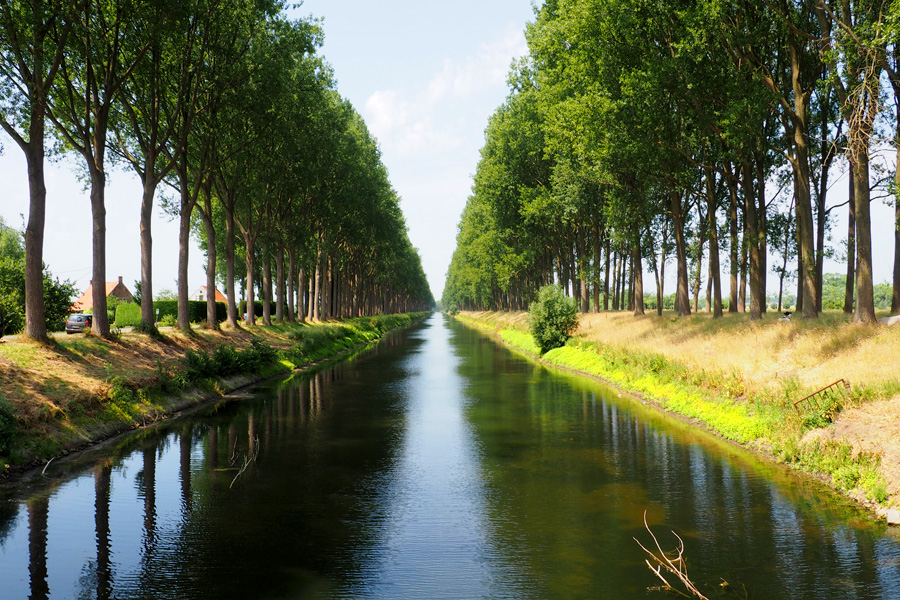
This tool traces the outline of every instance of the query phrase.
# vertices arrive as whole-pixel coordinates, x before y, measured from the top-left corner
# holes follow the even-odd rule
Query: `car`
[[[92,324],[92,314],[71,314],[67,319],[65,326],[65,330],[67,334],[72,334],[82,332],[91,328]]]

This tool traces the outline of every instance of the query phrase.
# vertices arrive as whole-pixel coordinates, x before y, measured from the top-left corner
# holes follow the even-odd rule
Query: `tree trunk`
[[[226,219],[226,238],[225,242],[226,250],[226,281],[225,281],[227,305],[227,322],[233,327],[238,327],[238,313],[235,292],[236,267],[235,262],[235,235],[236,237],[233,207],[233,203],[229,200],[225,207]]]
[[[634,285],[634,316],[642,316],[645,314],[644,305],[643,279],[642,260],[642,254],[639,242],[635,244],[632,255],[632,266]]]
[[[213,329],[219,329],[216,295],[216,264],[217,260],[216,239],[216,231],[211,219],[204,217],[204,222],[206,234],[207,246],[206,282],[207,290],[207,325]],[[206,209],[208,215],[211,208],[211,202],[210,193],[206,194]]]
[[[322,268],[323,258],[321,248],[318,248],[317,255],[315,277],[314,293],[311,299],[312,305],[312,320],[316,321],[320,320],[320,299],[322,295]]]
[[[29,188],[29,217],[25,233],[25,311],[26,315],[25,332],[26,336],[40,343],[49,343],[49,338],[47,333],[45,310],[43,296],[43,253],[46,207],[46,188],[44,170],[45,151],[44,146],[44,121],[42,114],[33,116],[29,128],[30,142],[21,146],[26,157]]]
[[[738,276],[740,268],[739,257],[738,216],[738,199],[737,186],[732,176],[730,176],[727,178],[727,184],[729,195],[729,229],[730,237],[729,242],[730,264],[730,300],[728,309],[729,313],[738,313]],[[732,174],[731,164],[727,163],[727,168],[730,175]]]
[[[294,322],[296,313],[295,311],[296,287],[296,280],[294,276],[296,272],[295,254],[295,250],[292,248],[288,250],[288,272],[286,277],[288,282],[287,299],[287,315],[289,321]]]
[[[756,190],[757,194],[757,226],[759,245],[759,281],[757,290],[760,313],[764,314],[767,310],[767,263],[768,259],[767,242],[767,220],[766,197],[766,175],[764,166],[765,162],[764,156],[758,155],[756,160],[757,182]]]
[[[279,323],[284,323],[284,316],[286,300],[286,284],[284,266],[284,248],[280,243],[276,249],[275,261],[276,267],[276,321]]]
[[[796,194],[796,208],[797,228],[799,245],[798,250],[799,257],[804,273],[801,290],[802,302],[802,318],[817,318],[815,295],[817,284],[815,273],[815,259],[811,203],[809,181],[809,166],[806,142],[806,128],[798,125],[794,129],[794,142],[797,156],[793,162],[794,168],[794,179]]]
[[[271,315],[272,289],[271,255],[268,251],[268,243],[263,246],[262,262],[263,272],[262,271],[263,294],[263,323],[268,326],[272,325]]]
[[[255,304],[255,262],[254,258],[255,250],[255,238],[244,232],[244,237],[246,253],[245,258],[247,297],[247,308],[246,312],[248,325],[256,325]]]
[[[107,300],[105,288],[106,274],[106,245],[105,172],[92,161],[89,166],[91,185],[90,197],[91,201],[93,230],[92,241],[92,256],[93,260],[92,275],[92,298],[93,308],[92,333],[101,338],[109,338],[110,326],[107,311]]]
[[[750,163],[745,163],[743,169],[744,204],[745,208],[746,239],[748,243],[750,286],[750,320],[758,320],[762,318],[762,314],[760,298],[760,290],[762,283],[762,275],[760,271],[760,254],[759,235],[756,204],[756,198],[753,192],[753,183],[751,167]]]
[[[612,300],[613,310],[619,310],[620,304],[619,293],[621,278],[620,271],[621,273],[621,258],[620,253],[616,251],[613,258],[614,263],[613,266],[614,276],[612,296]]]
[[[894,236],[894,252],[891,314],[895,314],[900,313],[900,195],[895,193],[895,218],[893,230]],[[900,158],[900,103],[898,103],[897,110],[895,138],[895,142],[898,146],[897,158]],[[900,168],[895,168],[895,190],[900,190]]]
[[[599,313],[600,309],[600,274],[601,244],[598,221],[598,217],[595,215],[592,229],[593,239],[593,276],[592,280],[593,302],[593,313]]]
[[[847,314],[853,314],[855,305],[854,298],[856,271],[856,221],[855,180],[853,165],[851,163],[850,168],[849,197],[848,204],[848,231],[847,254],[847,265],[845,285],[845,296],[843,312]]]
[[[723,317],[721,290],[719,253],[719,247],[716,216],[717,202],[715,191],[714,177],[712,169],[707,169],[707,211],[709,238],[709,263],[710,279],[709,283],[712,287],[713,318]]]
[[[603,297],[603,310],[608,312],[609,308],[610,295],[611,257],[611,240],[609,235],[606,236],[605,253],[605,275]]]
[[[148,159],[144,169],[140,218],[141,275],[141,317],[142,325],[147,331],[155,327],[155,316],[153,304],[152,251],[152,211],[157,181],[153,172],[153,161]]]
[[[693,287],[693,310],[695,313],[699,311],[699,295],[702,281],[702,267],[704,252],[704,247],[707,237],[708,221],[704,216],[702,212],[702,205],[698,200],[698,219],[700,224],[699,231],[699,237],[697,249],[696,266],[696,274]]]
[[[677,271],[675,308],[679,317],[691,315],[688,287],[687,255],[684,232],[684,217],[680,192],[672,190],[670,194],[670,201],[673,219],[673,224],[676,246]]]
[[[297,313],[297,317],[300,322],[305,322],[306,318],[307,280],[305,268],[300,267],[298,275]]]
[[[178,171],[181,189],[180,194],[181,198],[179,214],[180,220],[179,225],[178,276],[177,286],[178,301],[177,318],[178,326],[184,331],[190,331],[190,325],[188,276],[191,218],[196,202],[196,196],[191,193],[187,171],[186,158]]]
[[[857,298],[853,321],[863,323],[876,323],[874,301],[874,293],[872,269],[872,257],[870,211],[869,160],[867,151],[862,151],[858,153],[854,170],[854,180],[856,211],[856,235],[857,255],[856,286]]]
[[[580,273],[579,271],[581,302],[581,312],[587,314],[590,310],[590,300],[588,284],[590,267],[589,264],[589,258],[586,251],[584,227],[579,227],[578,238],[578,259],[580,263]]]
[[[628,253],[628,293],[625,298],[628,298],[627,304],[627,310],[634,310],[635,301],[634,294],[634,251]]]

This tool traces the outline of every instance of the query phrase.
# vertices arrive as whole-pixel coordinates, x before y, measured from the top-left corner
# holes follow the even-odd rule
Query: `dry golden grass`
[[[95,433],[89,418],[101,411],[109,395],[113,378],[122,377],[138,387],[152,387],[158,379],[158,364],[170,370],[178,370],[187,350],[211,350],[220,345],[248,346],[252,339],[261,339],[277,349],[291,346],[285,329],[274,326],[216,331],[199,329],[188,335],[177,331],[166,332],[162,341],[155,341],[141,334],[124,334],[117,340],[103,340],[90,336],[59,336],[49,345],[45,346],[24,339],[4,340],[0,344],[0,401],[11,407],[19,423],[19,429],[32,439],[45,437],[64,448],[72,448],[98,435],[109,434],[103,429]],[[178,408],[180,400],[173,398],[157,408],[162,412]],[[86,417],[85,422],[76,423],[75,414]]]
[[[817,389],[841,378],[866,387],[891,389],[900,386],[900,368],[896,357],[900,356],[900,326],[851,324],[849,317],[839,312],[824,312],[818,320],[795,319],[789,322],[778,322],[779,313],[767,313],[761,321],[750,321],[746,314],[727,314],[721,319],[713,319],[709,313],[700,313],[679,319],[672,311],[666,311],[661,318],[654,313],[638,318],[627,312],[607,312],[581,315],[577,336],[582,339],[640,351],[657,353],[690,368],[710,370],[741,376],[749,388],[779,388],[784,378],[795,377],[801,389]],[[476,319],[499,329],[506,328],[527,330],[527,313],[475,312],[470,314]]]

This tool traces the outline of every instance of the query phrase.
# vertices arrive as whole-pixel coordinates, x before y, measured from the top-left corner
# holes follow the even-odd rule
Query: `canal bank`
[[[45,346],[22,339],[0,343],[0,477],[9,477],[130,430],[151,425],[181,411],[196,407],[252,384],[341,356],[378,340],[387,332],[419,321],[430,313],[414,313],[402,315],[383,315],[316,324],[297,323],[212,330],[199,328],[187,333],[176,330],[166,331],[157,338],[137,333],[118,334],[105,341],[89,335],[67,336]]]
[[[900,438],[897,419],[891,418],[900,408],[900,382],[893,368],[879,376],[879,364],[867,360],[868,355],[882,353],[900,340],[900,331],[824,322],[819,324],[766,322],[746,325],[736,320],[722,327],[699,315],[694,321],[648,317],[641,319],[619,314],[582,315],[578,333],[565,346],[542,355],[527,330],[527,313],[463,312],[456,319],[499,337],[505,344],[549,365],[597,378],[637,397],[642,402],[668,412],[772,460],[790,465],[823,481],[882,517],[896,519],[900,500]],[[828,370],[854,375],[855,385],[846,397],[793,404],[830,375]],[[752,373],[745,373],[748,364],[739,360],[746,355],[752,356]],[[815,352],[803,348],[817,344]],[[764,358],[775,357],[769,366]]]

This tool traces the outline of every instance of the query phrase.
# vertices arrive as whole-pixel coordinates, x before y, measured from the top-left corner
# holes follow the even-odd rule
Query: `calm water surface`
[[[392,335],[377,348],[315,373],[261,386],[232,401],[66,462],[52,463],[42,476],[0,492],[0,598],[182,598],[186,599],[389,598],[663,598],[634,538],[652,543],[643,523],[644,514],[665,548],[674,548],[673,530],[685,540],[690,575],[711,598],[738,598],[719,587],[722,577],[754,598],[900,598],[900,538],[815,483],[800,481],[594,383],[554,373],[508,352],[475,332],[436,314],[423,324]]]

